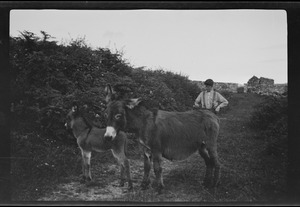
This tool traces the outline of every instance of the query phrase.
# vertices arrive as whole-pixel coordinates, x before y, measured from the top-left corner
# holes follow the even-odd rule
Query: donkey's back
[[[161,143],[161,147],[162,155],[166,158],[172,160],[181,160],[186,158],[198,150],[202,143],[208,143],[215,144],[218,135],[219,129],[219,123],[218,119],[215,114],[208,111],[197,111],[177,112],[173,112],[163,111],[159,110],[155,120],[156,132],[157,130],[155,139],[158,139],[159,143]]]

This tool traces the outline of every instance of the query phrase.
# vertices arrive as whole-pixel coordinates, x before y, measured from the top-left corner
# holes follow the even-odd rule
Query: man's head
[[[211,79],[207,79],[204,83],[207,91],[210,92],[213,87],[214,83],[215,82]]]

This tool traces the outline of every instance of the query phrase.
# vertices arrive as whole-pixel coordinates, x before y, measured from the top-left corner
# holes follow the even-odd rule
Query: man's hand
[[[199,105],[194,104],[193,107],[194,109],[198,109],[199,107]]]
[[[220,107],[217,107],[215,110],[216,114],[218,114],[220,110]]]

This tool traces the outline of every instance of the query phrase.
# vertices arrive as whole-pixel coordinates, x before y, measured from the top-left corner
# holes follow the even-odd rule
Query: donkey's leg
[[[90,167],[91,153],[90,151],[86,151],[82,150],[83,163],[84,169],[84,176],[87,181],[91,181],[92,180]]]
[[[82,168],[82,175],[81,176],[80,183],[85,183],[86,179],[85,174],[85,166],[83,152],[82,154],[82,158],[81,162]]]
[[[120,187],[123,187],[125,183],[125,168],[124,164],[119,163],[120,167],[120,176],[121,174],[120,179]]]
[[[154,172],[156,176],[156,180],[157,188],[158,192],[161,193],[161,191],[164,187],[162,173],[162,168],[161,164],[162,160],[162,156],[161,153],[153,153],[153,164]]]
[[[199,153],[204,160],[206,165],[206,171],[204,180],[203,184],[206,188],[207,187],[211,185],[212,176],[213,172],[213,165],[212,160],[211,160],[205,145],[206,144],[202,143],[199,149]]]
[[[148,152],[144,151],[144,175],[143,180],[141,184],[142,189],[146,189],[149,186],[150,182],[150,178],[151,162],[151,158],[152,160],[151,154],[147,153]]]
[[[211,122],[207,127],[207,134],[208,140],[207,138],[206,146],[210,160],[211,161],[214,173],[213,175],[213,179],[209,178],[211,181],[212,187],[216,187],[217,183],[218,184],[220,176],[220,169],[221,165],[218,159],[217,148],[217,139],[219,131],[219,124],[216,122]]]
[[[128,183],[128,188],[131,189],[132,189],[132,182],[130,174],[129,162],[123,150],[121,150],[113,149],[112,152],[114,157],[117,159],[118,163],[120,166],[121,175],[120,186],[123,187],[125,182],[125,174],[127,175]]]
[[[124,163],[126,175],[127,175],[128,184],[128,188],[131,190],[133,187],[131,176],[130,169],[129,160],[125,157]]]
[[[221,165],[218,159],[217,147],[215,146],[208,150],[208,152],[210,157],[213,165],[214,170],[214,174],[212,182],[212,187],[216,187],[219,183],[220,177]]]
[[[120,151],[122,150],[113,148],[112,151],[113,155],[117,161],[120,168],[120,186],[123,187],[125,182],[125,167],[123,163],[123,160],[125,155],[122,155],[122,154]]]

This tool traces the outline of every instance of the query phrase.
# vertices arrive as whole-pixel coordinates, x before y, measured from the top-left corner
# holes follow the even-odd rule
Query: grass
[[[224,116],[228,119],[223,121],[222,120],[219,143],[219,151],[221,159],[225,169],[225,180],[230,181],[223,185],[224,191],[231,189],[239,189],[242,193],[235,192],[229,197],[234,201],[249,201],[272,202],[282,202],[286,200],[286,176],[287,154],[278,157],[266,154],[267,143],[264,142],[264,139],[260,138],[260,133],[250,128],[248,124],[253,111],[253,107],[263,101],[261,97],[254,94],[235,94],[231,110]]]
[[[53,190],[56,184],[68,181],[68,176],[79,171],[80,167],[80,155],[78,150],[73,146],[65,146],[60,142],[44,137],[36,131],[32,132],[27,131],[23,131],[22,134],[12,130],[11,137],[12,137],[11,148],[11,156],[12,154],[11,163],[11,201],[23,201],[34,200],[49,191]]]

